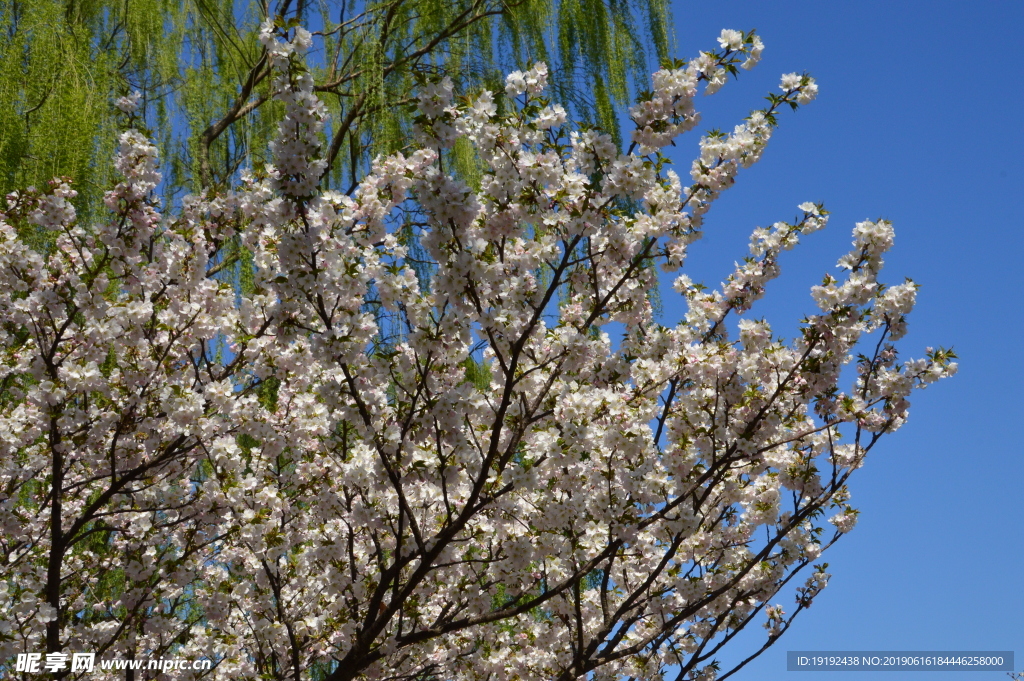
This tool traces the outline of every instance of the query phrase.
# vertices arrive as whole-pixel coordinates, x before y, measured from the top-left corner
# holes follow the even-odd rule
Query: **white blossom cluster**
[[[830,276],[812,292],[819,309],[788,342],[748,313],[778,272],[781,253],[827,223],[824,206],[805,202],[796,220],[753,231],[749,257],[714,291],[679,276],[674,285],[689,305],[685,319],[673,327],[655,322],[649,293],[657,284],[656,266],[678,269],[713,200],[765,151],[780,105],[802,105],[817,92],[808,76],[784,77],[782,95],[727,135],[706,135],[688,187],[660,164],[657,152],[698,122],[692,103],[699,81],[716,90],[734,62],[751,67],[764,47],[756,35],[724,30],[719,51],[654,75],[653,93],[633,109],[637,154],[621,154],[601,131],[573,129],[563,108],[541,101],[548,73],[544,64],[508,76],[504,94],[486,92],[456,104],[450,80],[426,85],[419,93],[418,150],[380,158],[351,195],[318,189],[325,165],[319,154],[325,113],[299,60],[311,36],[267,23],[261,33],[285,110],[266,178],[249,174],[235,191],[186,199],[178,215],[161,214],[151,194],[159,181],[156,150],[137,130],[123,133],[115,164],[125,179],[107,195],[108,220],[85,228],[77,222],[68,182],[10,195],[0,221],[0,664],[18,652],[95,651],[107,656],[211,658],[210,672],[181,671],[181,679],[437,679],[468,680],[659,679],[674,664],[694,678],[715,679],[709,655],[756,618],[777,639],[829,580],[825,564],[814,565],[788,612],[776,602],[787,582],[856,522],[846,482],[881,436],[905,423],[910,393],[956,371],[951,351],[929,349],[926,358],[900,362],[893,341],[903,335],[917,290],[912,282],[886,287],[878,279],[893,227],[885,221],[859,223],[841,277]],[[484,170],[477,190],[446,171],[451,146],[467,139]],[[873,334],[851,388],[840,387],[841,373],[867,334]],[[236,262],[251,263],[253,282],[239,290],[224,275]],[[53,249],[31,248],[24,236],[37,230],[53,235]],[[627,331],[617,344],[601,328],[620,321]]]

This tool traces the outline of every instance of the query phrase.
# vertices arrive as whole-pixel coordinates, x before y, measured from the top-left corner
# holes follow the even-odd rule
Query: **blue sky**
[[[1024,41],[1024,2],[875,1],[675,2],[677,54],[686,59],[714,46],[721,28],[757,29],[767,46],[761,65],[697,105],[705,113],[700,129],[731,129],[777,85],[780,73],[808,70],[819,81],[819,99],[795,113],[787,111],[761,162],[745,172],[709,213],[704,239],[693,247],[686,270],[695,280],[717,285],[744,254],[751,228],[793,218],[801,201],[823,201],[832,213],[830,225],[781,259],[783,274],[752,314],[769,318],[777,335],[793,336],[801,317],[815,310],[808,291],[849,247],[854,222],[884,217],[896,225],[896,246],[886,259],[884,282],[899,283],[909,276],[921,285],[902,355],[922,357],[925,346],[953,346],[961,358],[958,376],[915,394],[909,424],[879,445],[851,483],[854,505],[862,510],[858,527],[824,555],[834,576],[827,588],[775,646],[731,678],[798,681],[910,678],[916,681],[981,681],[1007,678],[1003,672],[786,672],[786,650],[1015,650],[1017,671],[1024,670],[1024,461],[1021,443],[1024,255]],[[675,158],[684,179],[697,148],[697,130],[682,140]],[[724,666],[761,644],[763,629],[753,636],[721,657]],[[670,289],[664,293],[665,321],[677,319],[683,308]]]

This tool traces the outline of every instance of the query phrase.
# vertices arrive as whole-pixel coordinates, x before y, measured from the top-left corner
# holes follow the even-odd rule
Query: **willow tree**
[[[398,151],[410,137],[412,112],[409,97],[418,79],[448,74],[462,93],[499,86],[502,74],[538,59],[552,66],[552,96],[574,108],[572,114],[616,131],[618,113],[629,100],[631,82],[644,82],[651,61],[667,56],[669,38],[667,0],[375,0],[269,1],[199,0],[177,3],[149,0],[0,0],[0,188],[5,194],[15,188],[43,184],[55,176],[70,176],[79,192],[78,209],[87,215],[95,209],[107,180],[116,98],[134,90],[142,93],[142,112],[165,161],[164,200],[171,203],[186,192],[225,187],[243,166],[258,167],[283,110],[272,102],[266,50],[258,40],[258,27],[265,18],[276,15],[314,28],[315,47],[309,62],[319,94],[335,122],[324,132],[329,166],[323,184],[342,189],[351,188],[376,154]],[[460,146],[452,161],[471,173],[471,155]]]

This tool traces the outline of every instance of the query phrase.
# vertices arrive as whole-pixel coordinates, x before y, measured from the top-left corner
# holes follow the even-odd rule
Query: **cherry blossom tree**
[[[625,155],[599,130],[572,126],[563,108],[545,99],[546,66],[509,74],[503,91],[456,100],[450,80],[427,83],[419,90],[415,151],[379,158],[350,195],[321,189],[325,111],[301,62],[310,34],[268,22],[261,32],[286,115],[271,146],[272,164],[248,174],[235,190],[189,197],[176,215],[162,213],[153,192],[160,180],[155,147],[135,128],[121,134],[115,169],[125,178],[105,196],[110,218],[87,228],[77,222],[68,181],[11,194],[0,218],[0,401],[0,665],[25,652],[93,652],[102,657],[209,659],[212,670],[180,672],[179,679],[610,679],[716,678],[715,655],[751,622],[767,629],[761,652],[779,638],[828,582],[820,554],[857,522],[846,483],[878,441],[906,421],[910,393],[956,371],[953,352],[929,349],[925,358],[899,361],[896,348],[917,292],[912,281],[887,287],[877,279],[894,231],[886,221],[858,223],[840,276],[812,289],[818,308],[788,341],[748,313],[779,271],[780,254],[828,221],[822,204],[802,203],[795,220],[753,230],[749,255],[716,291],[675,278],[689,311],[675,327],[655,321],[650,296],[661,270],[679,271],[714,199],[762,155],[782,110],[814,100],[818,88],[808,75],[783,75],[780,92],[728,134],[708,133],[685,185],[659,151],[699,123],[693,100],[758,61],[763,44],[755,34],[723,30],[719,49],[659,70],[631,114],[636,127]],[[254,285],[241,291],[222,276],[226,244],[240,240],[253,263]],[[453,145],[469,141],[483,170],[476,188],[450,173]],[[19,236],[29,227],[53,231],[53,249],[40,254]],[[842,388],[843,366],[854,362],[853,384]],[[132,124],[135,101],[120,102]]]

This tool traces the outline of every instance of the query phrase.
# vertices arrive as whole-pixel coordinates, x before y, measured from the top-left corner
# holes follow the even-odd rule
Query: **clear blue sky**
[[[1024,456],[1021,446],[1024,254],[1024,2],[875,1],[678,2],[674,5],[678,54],[686,59],[712,47],[721,28],[757,29],[767,45],[761,65],[697,104],[705,114],[701,127],[730,130],[777,84],[780,73],[807,70],[820,82],[820,98],[796,113],[787,112],[762,161],[744,173],[710,212],[704,240],[695,245],[686,269],[695,280],[717,285],[744,254],[751,228],[794,217],[801,201],[823,201],[832,213],[831,224],[782,258],[783,273],[754,313],[769,318],[777,334],[794,335],[799,317],[815,311],[808,291],[850,246],[850,231],[856,221],[886,217],[896,226],[896,246],[886,259],[885,281],[898,284],[907,275],[921,285],[903,356],[922,356],[925,345],[953,346],[960,356],[960,374],[914,396],[909,424],[878,446],[851,483],[854,504],[862,510],[858,527],[825,555],[834,579],[775,646],[732,678],[797,681],[910,678],[914,681],[980,681],[1006,679],[1004,672],[786,672],[786,650],[1015,650],[1017,671],[1024,670]],[[676,159],[684,179],[697,146],[696,130],[682,142]],[[664,296],[666,322],[678,317],[683,308],[669,290]],[[733,649],[723,662],[744,657],[747,650]],[[747,644],[760,646],[763,628]]]

